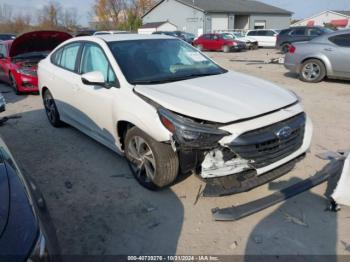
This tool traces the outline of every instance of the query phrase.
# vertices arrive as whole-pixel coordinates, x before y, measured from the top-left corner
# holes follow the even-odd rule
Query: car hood
[[[241,120],[274,111],[294,103],[298,100],[290,91],[281,88],[269,82],[237,72],[229,72],[222,74],[163,84],[149,85],[137,85],[134,90],[164,107],[180,114],[203,120],[221,123],[226,123]]]
[[[64,32],[56,31],[35,31],[33,32],[25,33],[16,38],[12,43],[9,54],[10,57],[14,57],[22,54],[36,52],[40,52],[51,51],[60,44],[69,39],[73,37],[69,34]]]

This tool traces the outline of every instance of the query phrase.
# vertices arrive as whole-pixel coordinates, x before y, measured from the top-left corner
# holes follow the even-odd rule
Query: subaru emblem
[[[288,126],[286,126],[282,128],[276,132],[275,133],[276,136],[280,139],[285,139],[289,137],[292,133],[292,128]]]

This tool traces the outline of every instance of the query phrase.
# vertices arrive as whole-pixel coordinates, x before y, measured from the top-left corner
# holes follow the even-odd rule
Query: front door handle
[[[324,51],[333,51],[333,49],[331,48],[325,48]]]

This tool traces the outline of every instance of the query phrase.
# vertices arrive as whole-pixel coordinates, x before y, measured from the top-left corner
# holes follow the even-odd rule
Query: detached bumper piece
[[[340,159],[336,160],[333,160],[328,164],[320,171],[313,176],[301,182],[295,184],[289,187],[265,197],[236,207],[230,207],[221,209],[217,208],[212,210],[214,220],[219,221],[235,221],[253,214],[269,207],[285,200],[303,192],[312,188],[326,181],[331,177],[335,176],[341,172],[344,164],[344,159]]]
[[[294,167],[296,163],[303,159],[305,155],[299,157],[271,171],[257,177],[255,170],[245,172],[238,174],[216,178],[211,178],[206,180],[206,186],[202,194],[203,197],[212,197],[225,196],[245,192],[278,178],[291,171]]]

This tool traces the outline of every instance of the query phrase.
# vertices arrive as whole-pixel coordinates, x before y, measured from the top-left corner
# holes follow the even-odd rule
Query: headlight
[[[225,136],[230,135],[230,133],[212,126],[205,124],[201,124],[194,121],[188,118],[180,116],[169,111],[163,108],[159,108],[158,111],[159,116],[162,123],[173,135],[176,142],[177,142],[182,146],[194,148],[202,148],[200,149],[211,148],[217,146],[219,140],[220,140]]]
[[[37,76],[37,72],[33,70],[25,68],[19,68],[21,69],[17,69],[17,73],[25,75],[30,76],[36,77]]]

